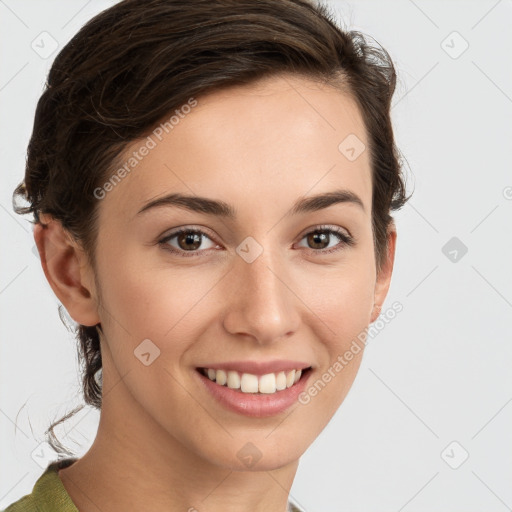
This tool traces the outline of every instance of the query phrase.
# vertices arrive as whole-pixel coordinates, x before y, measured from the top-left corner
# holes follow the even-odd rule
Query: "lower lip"
[[[272,394],[256,393],[244,393],[239,390],[232,389],[224,385],[222,386],[215,383],[196,369],[195,371],[203,384],[218,402],[228,409],[237,413],[252,417],[269,417],[283,412],[298,401],[298,397],[305,387],[311,373],[311,369],[307,370],[301,377],[297,383],[288,388],[276,392]]]

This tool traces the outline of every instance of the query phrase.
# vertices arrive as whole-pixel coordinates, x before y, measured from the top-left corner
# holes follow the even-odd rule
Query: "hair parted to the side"
[[[83,248],[94,270],[97,233],[98,200],[93,191],[106,182],[120,163],[121,154],[128,144],[147,135],[159,121],[189,100],[223,87],[246,84],[278,74],[291,73],[331,84],[352,96],[359,106],[368,135],[373,187],[372,222],[377,272],[387,255],[387,230],[393,219],[389,212],[401,208],[407,200],[400,153],[395,144],[390,115],[391,100],[396,86],[396,73],[390,55],[379,45],[370,43],[364,34],[339,27],[327,5],[310,0],[142,0],[123,0],[88,21],[55,58],[36,109],[33,130],[28,147],[24,181],[17,186],[13,195],[14,211],[20,214],[33,213],[35,223],[40,223],[39,213],[45,213],[56,219]],[[77,326],[75,331],[79,359],[83,367],[81,378],[85,403],[101,409],[101,381],[97,377],[102,365],[98,326]],[[51,425],[47,432],[49,444],[60,454],[72,455],[56,438],[53,428],[81,409],[82,405]],[[30,206],[18,206],[15,198],[23,198]]]

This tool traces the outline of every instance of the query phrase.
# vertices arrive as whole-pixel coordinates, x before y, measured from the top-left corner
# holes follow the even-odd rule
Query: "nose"
[[[292,274],[283,258],[266,249],[255,260],[249,263],[242,258],[237,259],[229,277],[230,299],[226,306],[224,321],[224,327],[230,333],[239,337],[244,336],[262,345],[271,344],[291,335],[298,330],[300,319],[300,306],[301,302],[294,289]]]

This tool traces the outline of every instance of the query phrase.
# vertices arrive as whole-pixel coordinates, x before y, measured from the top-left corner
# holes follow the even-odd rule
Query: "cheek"
[[[354,252],[350,257],[331,267],[306,273],[302,286],[304,301],[330,329],[328,338],[329,344],[334,346],[343,345],[347,339],[366,327],[370,320],[374,297],[375,281],[375,269],[373,265],[373,259],[363,252]]]
[[[305,301],[313,312],[307,322],[316,326],[316,336],[320,341],[323,354],[319,361],[320,365],[316,379],[310,382],[304,402],[310,401],[316,403],[317,410],[325,423],[342,402],[352,386],[360,366],[365,346],[366,331],[370,321],[373,304],[375,285],[373,259],[366,254],[361,254],[335,269],[330,269],[329,275],[322,278],[316,276],[316,287],[313,280],[309,280],[304,288]]]
[[[222,276],[214,272],[199,271],[198,268],[172,265],[162,258],[157,267],[148,265],[148,259],[141,256],[126,256],[116,260],[115,265],[105,262],[103,268],[113,269],[102,274],[102,291],[105,323],[104,330],[113,346],[112,350],[128,364],[133,362],[122,354],[130,354],[133,358],[133,351],[144,339],[150,339],[160,350],[160,362],[166,361],[166,367],[170,368],[179,363],[179,358],[186,350],[201,328],[200,315],[204,316],[208,312],[209,293]]]
[[[103,300],[108,311],[105,315],[106,321],[103,327],[110,354],[104,360],[105,367],[112,366],[120,376],[130,374],[124,381],[131,394],[142,407],[140,413],[144,410],[163,424],[170,421],[169,409],[162,407],[162,399],[174,404],[189,404],[190,397],[181,383],[188,378],[185,359],[201,333],[207,312],[208,302],[207,293],[218,280],[203,272],[200,280],[197,272],[167,267],[151,268],[130,262],[129,258],[123,258],[103,281]]]
[[[340,280],[329,286],[316,321],[316,334],[322,343],[315,349],[319,365],[317,371],[311,379],[299,399],[301,405],[310,416],[314,416],[316,424],[324,428],[345,399],[355,380],[360,367],[365,347],[365,332],[370,320],[371,308],[373,304],[371,280]]]
[[[323,369],[331,368],[331,377],[333,372],[337,375],[344,375],[332,380],[338,381],[333,387],[340,387],[350,386],[357,372],[364,349],[365,332],[369,324],[373,301],[373,289],[371,280],[360,280],[355,278],[350,280],[342,280],[331,285],[323,306],[324,310],[319,316],[330,329],[323,329],[324,334],[323,343],[327,356]],[[336,363],[343,359],[343,369]]]

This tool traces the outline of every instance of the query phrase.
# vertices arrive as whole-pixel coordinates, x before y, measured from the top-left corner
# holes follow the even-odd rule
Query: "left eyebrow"
[[[365,213],[365,210],[363,202],[358,195],[351,191],[346,189],[339,189],[333,191],[303,198],[297,201],[292,208],[288,215],[293,215],[317,211],[327,208],[335,204],[344,203],[353,204],[359,206]]]
[[[178,193],[173,193],[147,202],[137,213],[137,216],[151,209],[167,206],[168,207],[172,206],[186,209],[195,212],[226,218],[232,220],[236,219],[236,209],[224,201],[203,197],[186,195]],[[295,215],[322,210],[335,204],[344,203],[354,204],[361,208],[364,213],[365,209],[362,200],[354,192],[344,189],[340,189],[329,192],[302,198],[297,200],[287,215]]]

